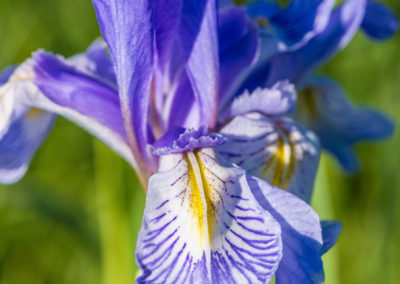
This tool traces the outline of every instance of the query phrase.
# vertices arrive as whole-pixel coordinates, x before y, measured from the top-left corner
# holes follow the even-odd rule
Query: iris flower
[[[340,230],[336,222],[320,222],[318,216],[308,204],[319,159],[319,142],[314,134],[286,116],[294,110],[296,99],[295,87],[286,80],[276,80],[271,86],[238,93],[236,81],[243,77],[244,70],[255,62],[259,43],[256,26],[248,19],[243,8],[228,7],[217,12],[215,0],[125,1],[93,0],[101,32],[109,50],[100,42],[95,42],[86,53],[69,59],[41,51],[17,68],[1,90],[1,104],[7,111],[1,111],[2,128],[6,136],[11,134],[20,107],[29,112],[33,108],[41,109],[41,115],[53,118],[54,114],[62,115],[82,126],[112,148],[129,162],[137,172],[147,192],[145,211],[137,244],[136,259],[143,274],[136,280],[140,283],[182,283],[189,282],[212,283],[268,283],[275,274],[277,283],[322,283],[324,278],[321,255],[334,244]],[[32,143],[29,154],[22,159],[25,168],[38,143]],[[48,131],[36,132],[39,142]],[[33,129],[46,124],[36,121]]]
[[[261,86],[270,87],[278,80],[288,80],[296,85],[299,96],[299,101],[293,118],[315,132],[320,140],[322,148],[333,154],[346,171],[355,171],[358,167],[357,159],[352,148],[353,144],[363,141],[374,141],[389,137],[393,132],[393,122],[383,114],[373,109],[356,107],[348,101],[341,87],[332,79],[322,76],[317,76],[313,74],[315,70],[347,45],[357,31],[361,28],[371,39],[384,40],[389,38],[398,30],[398,22],[396,16],[390,8],[378,2],[366,0],[348,0],[332,10],[332,1],[309,1],[293,0],[289,6],[278,13],[275,5],[268,1],[256,1],[248,6],[249,15],[253,17],[256,22],[269,23],[266,28],[261,24],[261,30],[272,30],[276,38],[267,37],[261,32],[265,48],[262,48],[263,55],[255,66],[243,79],[240,93],[246,89],[251,91]],[[301,4],[310,9],[303,9],[311,16],[303,24],[294,28],[290,25],[279,25],[280,21],[276,22],[276,16],[285,13],[292,13],[293,18],[303,10],[290,8]],[[292,35],[292,47],[279,50],[269,48],[277,42],[282,43],[288,42],[286,34]],[[302,29],[306,24],[314,27],[311,33],[309,29]]]

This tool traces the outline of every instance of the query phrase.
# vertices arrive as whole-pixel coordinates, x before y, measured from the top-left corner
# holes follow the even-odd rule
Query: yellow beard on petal
[[[187,163],[188,167],[188,177],[187,194],[189,195],[189,199],[190,213],[192,214],[193,230],[198,231],[200,238],[200,246],[202,246],[202,242],[205,228],[204,223],[204,211],[205,211],[203,202],[201,196],[201,185],[198,184],[198,178],[194,169],[192,163],[189,158],[188,154],[185,154],[185,159]]]
[[[189,204],[192,221],[192,227],[194,234],[198,236],[201,248],[212,248],[213,231],[215,231],[216,223],[216,219],[215,217],[217,209],[217,205],[219,201],[218,196],[218,190],[210,182],[210,173],[208,168],[204,164],[201,157],[202,153],[198,150],[185,154],[184,157],[188,165],[188,174],[187,195],[189,199]]]

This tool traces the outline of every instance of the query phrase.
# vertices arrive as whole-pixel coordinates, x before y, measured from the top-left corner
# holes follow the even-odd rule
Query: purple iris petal
[[[133,152],[142,171],[146,172],[146,166],[150,164],[143,164],[143,160],[148,161],[150,159],[147,155],[146,146],[151,138],[149,136],[147,116],[149,105],[150,87],[153,70],[153,58],[154,36],[153,15],[150,1],[144,1],[112,0],[108,1],[102,0],[92,0],[94,5],[102,34],[108,45],[112,56],[118,84],[118,89],[127,136]]]
[[[219,72],[218,46],[216,0],[184,0],[179,33],[182,49],[188,77],[192,85],[194,94],[197,102],[200,108],[200,117],[202,122],[211,128],[215,127],[217,111],[218,80]]]
[[[349,102],[340,86],[334,81],[328,78],[320,76],[315,76],[308,79],[301,84],[299,99],[300,104],[296,115],[299,121],[314,131],[320,139],[322,147],[333,154],[347,171],[355,171],[358,167],[357,160],[352,149],[353,145],[361,141],[374,141],[387,138],[392,135],[394,128],[393,122],[383,114],[375,110],[366,108],[355,107]],[[307,104],[301,104],[302,101]]]
[[[203,126],[197,130],[193,129],[177,128],[172,130],[165,135],[153,145],[153,153],[158,156],[163,155],[173,154],[191,151],[198,148],[214,147],[218,145],[224,144],[226,140],[222,135],[214,133],[209,134],[207,127]]]
[[[125,130],[123,123],[117,91],[111,86],[106,84],[87,74],[69,65],[60,58],[49,53],[39,52],[34,54],[35,65],[34,70],[36,75],[35,82],[42,92],[51,100],[61,106],[71,108],[84,115],[92,118],[121,135],[122,137],[126,137]]]
[[[102,80],[112,85],[116,85],[116,80],[112,62],[111,57],[108,51],[106,43],[102,40],[98,39],[91,44],[85,53],[79,54],[72,57],[67,60],[77,68],[87,71],[92,74],[97,76],[99,80]]]
[[[321,221],[322,232],[323,240],[323,246],[321,251],[321,255],[325,253],[335,245],[340,234],[342,230],[342,225],[340,222],[336,221]]]
[[[314,210],[306,203],[289,193],[279,189],[270,187],[265,183],[255,178],[248,177],[249,185],[256,199],[263,208],[272,214],[273,217],[279,222],[282,231],[283,251],[283,256],[278,269],[275,275],[276,284],[297,283],[323,283],[324,278],[324,274],[321,257],[321,251],[323,242],[322,237],[321,227],[318,216]]]
[[[189,79],[186,72],[183,70],[180,75],[178,80],[176,82],[176,89],[173,95],[168,98],[169,102],[164,104],[162,110],[165,114],[166,120],[167,118],[165,129],[172,129],[176,127],[181,127],[196,128],[200,127],[201,123],[200,114],[200,110],[199,106],[196,102],[195,96]]]
[[[11,96],[15,98],[17,94],[4,94],[0,89],[0,111],[2,114],[2,129],[0,129],[0,183],[13,183],[22,178],[28,168],[30,160],[45,138],[53,125],[54,115],[37,111],[32,111],[25,105],[14,105],[10,115],[11,117],[7,119],[7,101],[11,101],[6,96]],[[17,67],[15,66],[10,66],[0,73],[0,87],[7,82]]]
[[[327,60],[335,53],[346,45],[354,35],[360,26],[365,13],[366,0],[347,0],[334,10],[330,17],[328,24],[322,32],[313,38],[304,46],[294,51],[280,53],[260,64],[254,69],[240,89],[240,91],[247,89],[251,91],[260,86],[271,86],[277,81],[287,79],[292,82],[296,83],[302,78]]]
[[[257,56],[259,48],[259,41],[257,29],[255,26],[247,17],[244,9],[235,7],[225,9],[219,13],[219,40],[220,44],[219,48],[220,56],[220,74],[219,97],[219,109],[223,109],[225,107],[225,103],[229,101],[242,78],[254,62]]]
[[[177,38],[177,35],[181,18],[182,0],[160,0],[156,1],[152,1],[155,34],[156,50],[158,58],[159,66],[163,69],[169,63],[172,50],[174,42]]]
[[[391,37],[397,31],[399,27],[399,23],[394,11],[384,4],[375,1],[369,0],[367,6],[365,15],[362,24],[362,28],[365,33],[372,38],[378,40],[385,40]]]
[[[328,22],[329,16],[333,7],[335,0],[292,0],[288,6],[282,9],[274,2],[264,1],[257,1],[253,2],[248,5],[248,13],[253,17],[261,21],[261,29],[269,30],[272,35],[276,36],[278,41],[280,50],[291,50],[299,48],[305,44],[324,29]],[[265,23],[262,22],[264,19]]]

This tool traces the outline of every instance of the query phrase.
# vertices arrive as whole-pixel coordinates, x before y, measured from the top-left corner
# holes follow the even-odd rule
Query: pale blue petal
[[[297,94],[294,85],[289,83],[288,81],[280,81],[270,88],[263,88],[265,89],[257,88],[251,94],[247,91],[243,94],[235,98],[231,104],[226,110],[222,112],[219,118],[219,121],[223,122],[228,119],[251,112],[258,112],[272,116],[285,114],[293,111],[296,102]]]
[[[283,256],[278,269],[275,275],[276,284],[299,283],[309,283],[318,284],[323,283],[324,279],[323,267],[321,257],[321,250],[323,242],[320,222],[317,213],[307,204],[293,195],[280,189],[272,187],[259,179],[248,177],[249,184],[256,199],[265,210],[271,213],[281,226],[283,246]]]
[[[9,129],[4,136],[0,137],[0,183],[4,183],[7,184],[16,182],[23,177],[27,170],[31,159],[47,135],[53,125],[54,115],[36,110],[31,110],[27,108],[18,118],[14,117],[13,122],[9,125]]]
[[[307,202],[310,202],[315,177],[319,161],[320,152],[318,140],[312,132],[305,129],[290,119],[278,117],[268,117],[264,115],[256,113],[251,113],[244,116],[237,116],[228,124],[221,129],[220,133],[224,135],[227,139],[227,143],[217,147],[220,154],[227,159],[248,171],[252,175],[263,179],[275,186],[290,191]]]

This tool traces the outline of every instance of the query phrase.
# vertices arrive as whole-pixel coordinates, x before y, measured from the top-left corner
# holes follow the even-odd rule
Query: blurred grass
[[[0,284],[49,283],[107,283],[106,267],[111,270],[108,275],[119,273],[119,261],[129,268],[133,265],[135,239],[141,222],[144,203],[144,193],[138,184],[136,176],[126,163],[77,127],[63,119],[59,118],[51,134],[37,154],[26,177],[21,182],[11,186],[0,186]],[[398,283],[400,276],[400,221],[398,212],[400,207],[400,176],[397,172],[400,160],[400,135],[397,130],[393,138],[384,142],[363,144],[357,147],[362,167],[360,172],[351,176],[344,175],[334,160],[324,156],[317,182],[313,204],[323,219],[337,219],[343,222],[343,232],[336,247],[326,255],[327,283]],[[68,56],[84,50],[99,34],[95,15],[90,1],[74,0],[0,0],[0,68],[23,61],[32,51],[42,48]],[[398,92],[400,77],[400,36],[382,44],[369,41],[363,34],[359,33],[350,45],[323,68],[322,72],[338,80],[352,99],[357,103],[378,108],[388,113],[396,122],[400,122],[400,101]],[[400,16],[400,2],[387,1]],[[116,263],[107,264],[104,260],[108,253]],[[121,201],[121,208],[113,208]],[[123,232],[126,236],[118,236],[118,232]],[[107,212],[108,205],[113,209]]]

